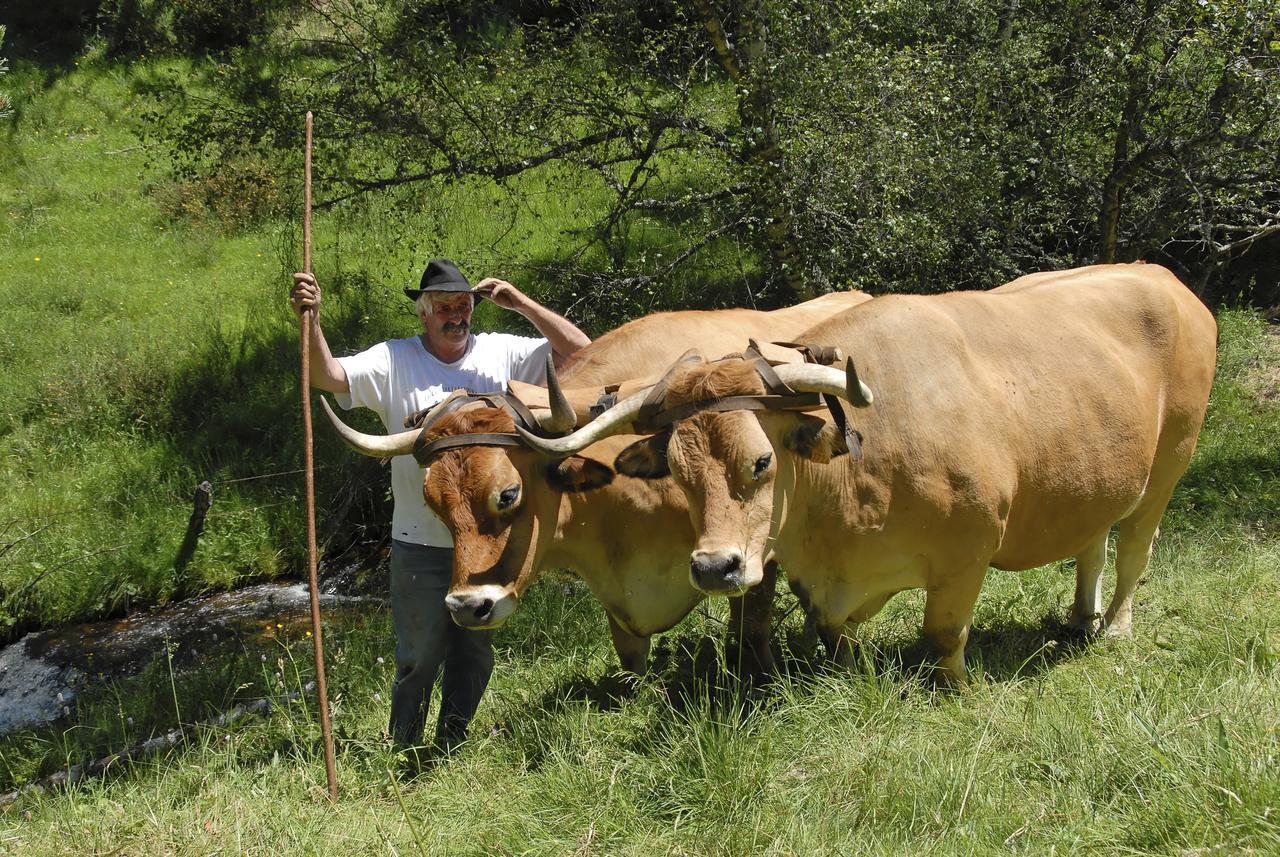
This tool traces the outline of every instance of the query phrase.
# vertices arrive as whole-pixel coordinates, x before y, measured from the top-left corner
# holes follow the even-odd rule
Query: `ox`
[[[777,558],[813,614],[832,658],[848,665],[855,628],[904,588],[926,589],[924,631],[939,653],[942,678],[964,682],[964,652],[974,605],[989,566],[1016,571],[1075,556],[1078,577],[1070,622],[1091,631],[1125,634],[1130,628],[1134,591],[1171,493],[1191,458],[1205,413],[1215,367],[1216,327],[1212,314],[1167,269],[1151,264],[1101,266],[1027,276],[992,292],[880,298],[819,324],[799,337],[800,342],[838,346],[864,363],[864,375],[822,366],[777,366],[776,374],[794,390],[835,394],[860,407],[847,417],[866,440],[861,455],[848,455],[847,436],[825,417],[779,410],[683,411],[674,426],[628,447],[614,463],[619,473],[651,477],[668,475],[685,492],[698,539],[689,564],[693,585],[709,593],[737,593],[759,581],[767,551]],[[761,376],[750,362],[730,361],[677,368],[666,381],[666,405],[673,407],[765,392]],[[562,455],[614,433],[631,430],[640,408],[637,394],[568,437],[530,441],[550,454]],[[1100,582],[1110,528],[1118,523],[1116,588],[1105,614],[1099,614]]]
[[[450,528],[455,544],[454,576],[447,602],[456,622],[465,627],[498,627],[516,608],[521,596],[546,568],[568,568],[579,575],[606,610],[613,642],[624,669],[639,674],[646,670],[651,635],[672,628],[705,596],[688,582],[688,556],[695,540],[683,494],[669,482],[615,477],[611,462],[632,439],[616,438],[554,463],[525,448],[473,444],[439,452],[426,473],[423,490],[428,503]],[[794,307],[768,312],[741,310],[665,312],[633,321],[599,338],[573,358],[564,374],[566,400],[578,413],[568,420],[585,419],[586,404],[598,398],[600,386],[662,370],[692,342],[713,356],[742,348],[749,338],[791,338],[821,320],[870,298],[854,292],[830,294]],[[422,428],[386,437],[365,436],[344,426],[325,405],[332,422],[351,446],[364,454],[382,456],[409,453],[416,441],[425,445],[442,438],[482,434],[514,435],[513,417],[498,408],[473,406],[442,415],[428,414]],[[743,647],[742,664],[752,673],[770,669],[768,634],[772,595],[772,565],[769,583],[749,598],[732,601],[730,627]]]

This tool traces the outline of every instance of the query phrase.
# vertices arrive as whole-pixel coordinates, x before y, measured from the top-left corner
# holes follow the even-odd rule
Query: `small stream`
[[[171,643],[175,666],[179,669],[216,650],[270,637],[279,625],[299,631],[310,626],[309,585],[296,582],[272,582],[176,603],[162,609],[123,618],[30,633],[0,651],[0,736],[51,723],[74,714],[78,692],[93,684],[137,674],[150,664],[169,655]],[[343,610],[366,608],[383,603],[383,599],[372,595],[338,594],[353,574],[353,569],[344,569],[321,580],[321,615]]]

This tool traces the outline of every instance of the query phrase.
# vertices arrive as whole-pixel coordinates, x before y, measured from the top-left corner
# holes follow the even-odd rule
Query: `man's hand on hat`
[[[506,281],[496,278],[490,277],[482,280],[476,285],[475,292],[503,308],[519,311],[530,300],[518,288]]]
[[[315,310],[318,314],[318,308],[321,302],[321,294],[319,286],[312,274],[301,272],[297,272],[293,274],[294,285],[290,293],[290,301],[295,314],[300,316],[308,309]]]

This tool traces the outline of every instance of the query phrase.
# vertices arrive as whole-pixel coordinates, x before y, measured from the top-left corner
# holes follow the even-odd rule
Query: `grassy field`
[[[91,53],[68,69],[42,69],[17,63],[6,83],[17,113],[0,131],[0,240],[5,260],[0,289],[0,529],[0,640],[12,639],[28,628],[112,615],[186,596],[297,570],[305,543],[301,513],[301,422],[297,412],[297,328],[284,300],[291,272],[301,266],[297,223],[253,219],[274,202],[300,197],[300,177],[270,176],[253,164],[235,164],[205,180],[170,176],[164,151],[144,133],[155,90],[170,79],[199,80],[201,67],[165,59],[116,66]],[[400,291],[432,255],[463,259],[469,271],[505,274],[546,297],[547,282],[518,277],[511,260],[538,257],[593,204],[589,194],[564,195],[538,178],[522,183],[520,208],[511,206],[511,191],[460,185],[439,198],[388,197],[317,214],[314,267],[326,290],[322,320],[335,351],[349,354],[390,335],[409,335],[418,325]],[[331,499],[356,491],[381,510],[381,491],[367,491],[368,466],[351,463],[328,432],[317,433],[322,524]],[[196,485],[206,479],[214,486],[214,503],[201,544],[188,564],[176,562]],[[475,326],[519,329],[524,320],[482,306]]]
[[[68,791],[24,795],[0,812],[0,853],[13,854],[780,854],[1280,854],[1280,612],[1280,339],[1248,310],[1220,310],[1221,364],[1201,448],[1174,500],[1137,602],[1132,640],[1077,641],[1061,627],[1074,587],[1070,562],[1022,574],[992,572],[979,603],[969,650],[971,688],[936,692],[925,677],[919,594],[903,594],[866,628],[864,665],[854,675],[828,673],[802,645],[793,598],[783,597],[777,635],[788,672],[764,691],[746,695],[727,678],[716,654],[727,607],[711,602],[658,643],[653,674],[630,691],[616,675],[602,613],[577,581],[559,577],[538,587],[500,635],[498,668],[466,748],[418,778],[400,777],[384,730],[391,676],[389,618],[379,610],[331,618],[327,634],[341,800],[327,802],[317,724],[305,696],[259,720],[199,729],[193,742]],[[145,108],[147,76],[165,70],[160,64],[126,73],[99,66],[53,79],[21,66],[6,83],[21,112],[0,153],[0,242],[7,250],[0,306],[0,479],[0,546],[18,537],[0,569],[6,627],[100,614],[296,568],[296,554],[279,547],[297,527],[297,485],[290,480],[230,481],[297,467],[292,427],[294,332],[281,294],[297,238],[290,226],[227,227],[215,210],[168,217],[188,194],[151,166],[132,117]],[[140,677],[91,688],[70,723],[0,740],[0,791],[253,699],[302,687],[310,676],[306,634],[283,627],[265,639],[177,674],[163,660]],[[412,229],[377,207],[329,220],[315,267],[330,274],[329,328],[352,346],[412,327],[392,288],[428,249],[395,236]],[[459,205],[440,205],[413,223],[449,225],[449,253],[480,245],[482,269],[529,248],[499,242],[503,221],[462,220]],[[173,568],[195,481],[215,479],[217,516],[190,567]],[[322,504],[343,486],[350,457],[322,437]],[[547,241],[549,232],[531,231],[519,241]]]

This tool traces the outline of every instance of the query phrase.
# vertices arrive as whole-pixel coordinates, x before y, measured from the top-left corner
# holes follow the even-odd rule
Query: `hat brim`
[[[453,294],[464,293],[471,294],[476,304],[484,299],[484,295],[474,289],[469,284],[459,283],[457,284],[439,284],[426,289],[416,288],[404,288],[403,292],[409,299],[415,301],[424,294],[432,293]]]

